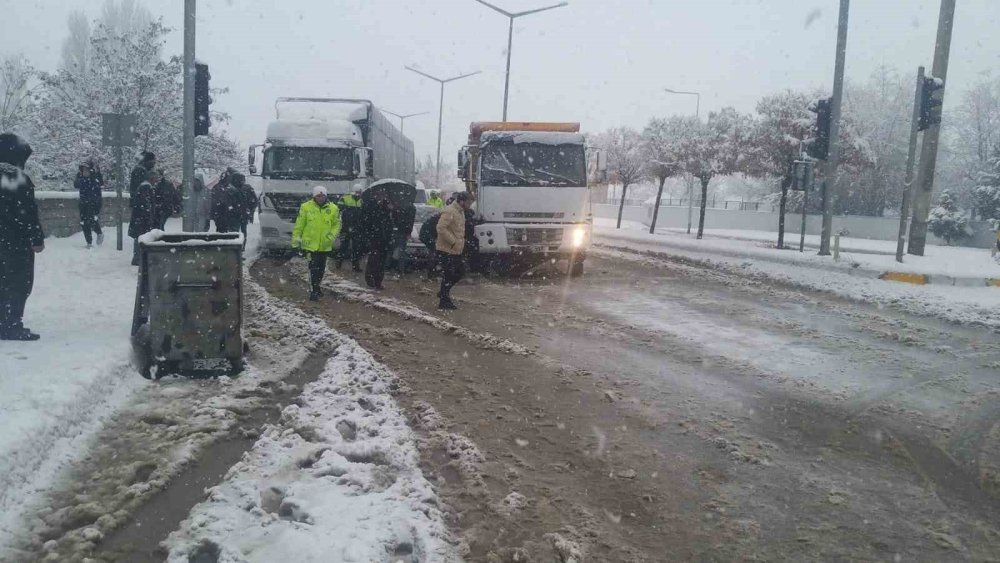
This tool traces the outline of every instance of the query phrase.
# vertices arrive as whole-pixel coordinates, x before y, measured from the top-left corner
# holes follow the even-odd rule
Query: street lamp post
[[[409,66],[405,66],[406,69],[437,82],[440,84],[439,110],[439,118],[437,142],[436,177],[435,178],[435,188],[440,190],[440,161],[443,108],[444,87],[447,83],[478,74],[482,71],[477,71],[445,79],[438,78],[416,69]]]
[[[696,96],[696,118],[700,118],[700,93],[698,92],[678,91],[666,88],[663,90],[668,93],[682,95],[692,95]]]
[[[694,190],[693,183],[688,182],[688,195],[689,202],[688,211],[687,234],[691,233],[693,209],[693,200]],[[700,93],[698,92],[678,91],[664,87],[664,91],[671,94],[686,95],[694,95],[696,98],[696,119],[700,119]]]
[[[408,118],[423,115],[430,113],[431,112],[423,112],[408,114],[400,114],[387,110],[383,110],[383,111],[400,119],[400,133],[403,133],[404,124],[404,120]]]
[[[508,42],[503,107],[503,121],[507,122],[507,116],[509,85],[511,56],[513,27],[514,19],[524,16],[533,14],[557,8],[567,6],[569,2],[563,2],[545,7],[515,13],[506,11],[483,0],[475,0],[480,3],[509,18]]]

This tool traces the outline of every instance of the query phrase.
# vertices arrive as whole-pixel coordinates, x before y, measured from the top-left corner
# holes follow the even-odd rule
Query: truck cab
[[[577,123],[554,123],[476,122],[470,128],[469,143],[459,152],[459,177],[465,181],[468,190],[476,196],[476,234],[480,253],[486,261],[504,268],[523,266],[530,267],[549,260],[567,260],[571,274],[581,275],[591,235],[592,217],[587,179],[587,162],[583,136]]]

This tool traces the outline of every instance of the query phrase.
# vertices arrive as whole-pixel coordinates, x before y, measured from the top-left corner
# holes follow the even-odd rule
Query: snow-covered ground
[[[779,281],[807,288],[831,292],[841,296],[883,306],[894,306],[917,314],[935,316],[952,321],[1000,328],[1000,288],[984,286],[986,277],[1000,277],[1000,267],[991,262],[989,250],[940,247],[929,247],[928,256],[921,260],[910,256],[903,268],[895,262],[894,256],[866,254],[841,254],[841,262],[835,262],[829,257],[819,257],[816,253],[774,249],[759,241],[735,239],[729,232],[726,238],[706,238],[700,241],[685,233],[667,232],[650,235],[647,228],[639,223],[623,222],[622,229],[616,229],[610,220],[598,219],[595,226],[595,242],[599,245],[650,255],[662,254],[708,265],[747,276]],[[966,276],[973,274],[984,282],[978,287],[964,287],[948,285],[914,285],[877,279],[877,275],[884,271],[917,271],[934,275]],[[973,264],[966,263],[970,255],[974,257]]]
[[[107,229],[105,245],[87,250],[81,234],[66,238],[47,238],[45,251],[37,256],[34,290],[28,302],[24,324],[42,335],[38,342],[0,341],[0,426],[5,430],[0,435],[0,551],[19,520],[25,502],[47,486],[62,468],[75,459],[91,433],[143,383],[129,364],[129,336],[136,281],[135,268],[131,266],[131,240],[122,253],[114,249],[114,229]]]

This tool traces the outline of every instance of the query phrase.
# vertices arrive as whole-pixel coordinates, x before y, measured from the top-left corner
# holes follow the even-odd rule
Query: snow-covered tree
[[[970,236],[968,229],[968,220],[964,213],[959,209],[956,201],[951,192],[946,190],[941,194],[937,206],[931,209],[929,216],[928,227],[935,236],[945,240],[946,244],[951,245],[952,241],[959,241]]]
[[[21,53],[4,58],[0,63],[0,132],[14,132],[23,135],[27,133],[26,128],[35,109],[33,81],[37,74],[34,68]]]
[[[703,238],[709,186],[711,180],[717,176],[746,171],[749,167],[748,155],[753,127],[751,119],[732,108],[724,108],[718,112],[711,112],[706,122],[698,122],[698,127],[691,130],[691,135],[682,139],[680,159],[684,170],[699,180],[701,187],[701,200],[697,238]]]
[[[135,114],[137,118],[137,138],[134,151],[151,150],[157,155],[158,164],[170,175],[179,174],[182,157],[182,65],[179,57],[163,58],[162,51],[169,29],[158,19],[139,26],[146,18],[133,1],[120,3],[108,2],[101,19],[94,22],[85,64],[65,64],[57,72],[42,75],[42,95],[36,115],[35,156],[33,164],[39,177],[55,182],[69,182],[81,161],[91,159],[112,172],[114,150],[101,145],[101,113]],[[214,130],[210,136],[197,138],[195,147],[196,167],[215,169],[241,165],[242,160],[238,144],[223,133]],[[213,123],[223,123],[229,119],[225,114],[213,113]],[[131,157],[125,165],[131,167]]]
[[[664,185],[667,179],[681,173],[683,169],[681,162],[682,145],[681,140],[692,135],[692,131],[698,128],[699,124],[697,118],[673,116],[665,119],[657,118],[652,118],[642,132],[642,150],[648,175],[656,180],[658,184],[650,229],[651,234],[655,231]]]
[[[1000,229],[1000,144],[995,149],[992,157],[989,162],[989,167],[979,174],[979,185],[973,190],[972,199],[976,212],[981,219],[992,222],[994,229]]]
[[[616,228],[620,228],[625,200],[627,196],[628,187],[641,181],[646,178],[646,161],[643,154],[642,138],[639,132],[627,127],[619,127],[611,129],[596,136],[595,144],[605,152],[607,160],[607,168],[610,181],[620,184],[622,188]]]

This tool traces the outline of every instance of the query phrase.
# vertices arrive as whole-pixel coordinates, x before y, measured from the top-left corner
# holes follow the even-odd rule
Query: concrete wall
[[[631,221],[640,222],[647,221],[645,208],[637,205],[633,206],[626,205],[623,210],[623,221]],[[595,217],[617,219],[618,205],[613,204],[593,203],[592,208]]]
[[[705,227],[709,229],[753,230],[777,233],[779,213],[767,211],[760,212],[718,209],[707,209]],[[846,229],[851,237],[857,238],[894,241],[898,236],[899,218],[856,216],[833,216],[833,233]],[[984,248],[992,248],[995,243],[996,235],[987,222],[973,222],[970,226],[974,236],[962,242],[961,246]],[[675,207],[661,206],[657,220],[657,228],[682,228],[687,226],[687,207]],[[647,225],[651,223],[653,206],[646,205],[639,207],[626,207],[625,217],[636,216],[636,209],[641,209],[637,220]],[[786,234],[800,234],[801,214],[787,213],[786,218]],[[822,219],[820,215],[807,215],[806,234],[820,235]],[[928,244],[945,245],[944,241],[928,233]],[[693,226],[698,224],[698,210],[696,206],[693,215]],[[595,216],[604,217],[596,209],[601,206],[594,204]]]
[[[36,192],[37,201],[41,223],[46,236],[63,237],[68,237],[82,230],[79,213],[78,196],[77,192]],[[105,192],[100,219],[102,227],[112,227],[116,224],[118,205],[114,192]],[[130,215],[127,195],[123,198],[124,206],[124,221],[128,222]]]

